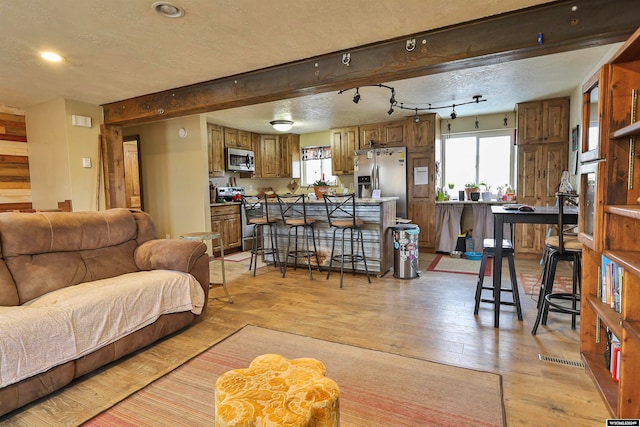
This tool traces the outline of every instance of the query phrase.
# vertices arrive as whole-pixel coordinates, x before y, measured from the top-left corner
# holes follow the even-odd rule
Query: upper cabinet
[[[224,132],[222,127],[208,123],[208,157],[209,177],[222,177],[225,173],[224,140]]]
[[[564,97],[532,102],[519,103],[517,109],[518,113],[518,144],[523,145],[537,143],[551,143],[568,142],[569,114],[569,97]]]
[[[260,135],[259,167],[255,174],[263,178],[300,178],[300,158],[299,135],[295,134],[287,134],[285,135]]]
[[[407,145],[406,124],[404,120],[399,120],[391,122],[370,124],[359,126],[360,134],[359,141],[359,145],[355,145],[361,149],[366,149],[370,148],[372,144],[376,147],[401,147]]]
[[[239,130],[231,128],[224,128],[224,147],[238,148],[242,149],[251,150],[251,133],[247,131]]]
[[[360,146],[359,139],[359,128],[356,126],[346,128],[332,129],[330,130],[332,157],[332,175],[352,175],[354,172],[354,151]]]

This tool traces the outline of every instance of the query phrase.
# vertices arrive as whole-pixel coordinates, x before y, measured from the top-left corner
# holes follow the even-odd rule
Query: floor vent
[[[575,367],[584,368],[585,366],[583,362],[579,361],[568,360],[566,359],[551,356],[547,356],[540,354],[539,355],[539,360],[544,361],[561,364]]]

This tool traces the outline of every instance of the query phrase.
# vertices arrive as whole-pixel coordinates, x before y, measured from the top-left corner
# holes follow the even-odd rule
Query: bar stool
[[[280,211],[284,225],[288,227],[287,246],[282,277],[284,278],[286,274],[289,258],[294,258],[294,271],[297,267],[297,260],[300,258],[307,259],[307,263],[311,280],[313,278],[312,271],[311,258],[315,256],[318,270],[320,272],[320,264],[317,252],[314,225],[316,220],[307,216],[306,205],[305,199],[306,195],[302,194],[300,195],[287,195],[283,196],[277,195]],[[291,239],[292,231],[294,234],[295,244],[295,249],[291,251]],[[302,229],[302,245],[299,250],[299,229]],[[310,249],[309,242],[309,236],[313,244],[313,250]]]
[[[327,279],[329,279],[332,268],[333,261],[340,262],[340,288],[343,288],[343,281],[344,267],[346,263],[350,263],[352,268],[352,274],[355,274],[355,264],[359,262],[363,262],[369,284],[371,281],[366,260],[364,246],[362,229],[364,221],[356,218],[355,199],[355,194],[339,196],[332,196],[324,194],[324,200],[329,224],[333,231],[332,248]],[[341,230],[341,253],[335,256],[336,232]],[[349,230],[350,238],[350,253],[345,253],[345,232]],[[358,241],[359,239],[362,251],[362,256],[358,252]],[[356,236],[354,248],[354,233]]]
[[[518,320],[523,320],[522,311],[520,301],[514,258],[514,251],[512,241],[505,239],[503,242],[503,257],[507,257],[511,281],[511,288],[501,288],[500,292],[507,292],[512,294],[512,301],[504,301],[500,298],[500,304],[503,305],[515,306]],[[483,286],[485,272],[488,259],[495,256],[495,239],[483,239],[483,249],[478,281],[476,289],[474,315],[478,315],[480,302],[485,302],[494,303],[494,299],[481,299],[482,290],[494,290],[493,286]]]
[[[218,232],[193,232],[191,233],[186,233],[181,235],[180,238],[184,239],[202,241],[208,240],[212,240],[212,252],[216,249],[220,249],[222,281],[221,285],[222,285],[227,298],[229,303],[234,303],[228,291],[226,284],[225,268],[224,259],[224,243],[222,233]],[[219,241],[219,246],[214,246],[213,242],[215,240]],[[214,285],[213,283],[210,283],[210,287]]]
[[[564,219],[564,206],[571,205],[577,206],[578,194],[556,193],[558,209],[558,235],[550,236],[545,240],[543,276],[538,301],[538,313],[531,334],[535,335],[540,324],[546,325],[549,311],[571,314],[571,328],[576,329],[577,316],[580,315],[580,298],[582,245],[578,240],[575,232],[576,224],[566,225]],[[553,284],[558,261],[567,261],[572,263],[572,292],[553,292]]]
[[[258,262],[258,256],[261,254],[264,260],[265,255],[271,255],[275,266],[281,268],[276,234],[274,228],[278,220],[269,212],[269,204],[267,194],[260,196],[250,196],[242,198],[242,204],[247,224],[253,226],[251,251],[249,270],[253,269],[253,276],[255,276]],[[265,226],[268,230],[271,247],[264,247],[267,242],[263,239],[262,243],[259,239],[265,236],[264,232]]]

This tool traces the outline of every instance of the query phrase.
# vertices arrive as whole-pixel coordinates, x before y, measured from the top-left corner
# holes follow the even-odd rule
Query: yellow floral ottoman
[[[330,427],[339,426],[339,389],[335,381],[325,377],[325,367],[322,362],[311,358],[288,359],[276,354],[265,354],[254,359],[248,368],[233,370],[225,373],[218,378],[215,385],[215,425],[219,427],[272,426],[285,427]]]

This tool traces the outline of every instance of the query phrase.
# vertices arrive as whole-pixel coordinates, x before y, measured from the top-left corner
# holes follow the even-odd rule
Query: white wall
[[[167,234],[172,238],[177,238],[185,232],[211,231],[209,204],[206,118],[200,115],[195,115],[150,124],[128,127],[122,130],[125,136],[138,135],[140,147],[144,210],[153,217],[160,238],[164,238]],[[177,134],[180,128],[187,129],[187,136],[183,139]]]

